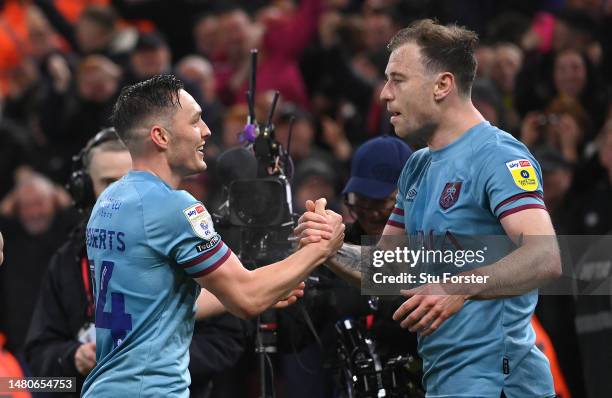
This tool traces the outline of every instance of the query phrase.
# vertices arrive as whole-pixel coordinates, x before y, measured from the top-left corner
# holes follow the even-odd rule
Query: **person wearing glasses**
[[[402,296],[379,297],[362,296],[359,289],[351,285],[328,269],[321,267],[313,272],[311,281],[314,286],[306,290],[302,304],[308,313],[316,333],[316,339],[298,308],[289,308],[281,314],[280,324],[283,331],[288,330],[293,340],[299,351],[296,356],[291,346],[291,354],[280,356],[286,383],[294,398],[335,396],[338,387],[333,373],[326,370],[323,364],[337,361],[335,350],[329,350],[325,347],[336,347],[337,339],[334,324],[339,320],[346,319],[363,320],[365,316],[371,327],[371,334],[377,341],[377,353],[383,358],[409,353],[416,356],[416,339],[414,335],[402,329],[391,318],[392,313],[404,300]],[[380,236],[395,205],[398,179],[404,165],[412,153],[411,148],[398,137],[386,135],[368,140],[357,149],[352,159],[350,177],[343,190],[344,203],[353,219],[352,224],[346,224],[344,242],[360,246],[362,236]],[[298,203],[304,198],[298,193],[295,198]],[[296,187],[301,179],[296,177]],[[320,191],[316,195],[323,196]]]
[[[384,135],[365,142],[356,152],[352,160],[350,178],[342,192],[345,198],[344,202],[355,221],[352,225],[347,225],[345,232],[345,242],[361,245],[361,235],[380,236],[395,204],[397,189],[397,181],[404,165],[412,153],[410,147],[400,139],[394,136]]]

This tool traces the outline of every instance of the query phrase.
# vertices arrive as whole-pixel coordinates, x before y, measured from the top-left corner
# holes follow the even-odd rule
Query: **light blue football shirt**
[[[499,221],[508,215],[529,208],[544,208],[540,166],[524,145],[511,136],[485,121],[470,129],[450,145],[436,151],[425,148],[414,153],[405,165],[399,181],[396,206],[387,224],[406,229],[407,235],[445,235],[449,232],[458,235],[506,235]],[[494,300],[467,300],[459,312],[444,322],[437,331],[426,337],[418,336],[418,350],[423,359],[424,383],[428,398],[441,397],[499,398],[502,390],[510,398],[554,397],[553,383],[548,360],[535,345],[535,334],[530,322],[537,300],[537,290],[521,296]]]
[[[86,241],[96,300],[96,327],[97,365],[88,376],[83,387],[84,397],[188,397],[190,380],[188,369],[190,344],[193,332],[195,305],[201,287],[192,279],[204,275],[220,266],[232,253],[214,230],[210,215],[203,205],[186,192],[174,190],[153,174],[131,170],[128,174],[105,190],[97,201],[87,226]]]

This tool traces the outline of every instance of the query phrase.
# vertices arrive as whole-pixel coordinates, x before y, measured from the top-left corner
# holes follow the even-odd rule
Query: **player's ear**
[[[168,130],[158,125],[154,125],[150,130],[149,134],[150,134],[151,139],[156,146],[161,149],[167,149],[170,139]]]
[[[447,97],[455,84],[455,79],[453,74],[449,72],[442,72],[437,75],[435,82],[433,95],[436,102],[440,101]]]

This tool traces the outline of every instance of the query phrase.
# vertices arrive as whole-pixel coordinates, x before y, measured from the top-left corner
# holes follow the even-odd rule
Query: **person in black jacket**
[[[68,240],[54,255],[51,259],[34,312],[26,340],[25,353],[27,361],[34,375],[52,377],[76,377],[78,393],[85,377],[96,364],[95,329],[93,324],[94,302],[86,256],[84,236],[85,218],[72,232]],[[109,184],[123,176],[131,168],[131,158],[126,148],[116,137],[112,129],[106,129],[97,134],[80,153],[75,162],[82,163],[82,169],[73,171],[69,185],[76,206],[82,210],[90,208],[96,198]]]
[[[377,297],[362,296],[360,290],[350,285],[327,268],[321,268],[313,272],[314,286],[306,291],[305,297],[298,305],[283,312],[279,320],[279,345],[291,354],[281,356],[287,390],[292,392],[292,398],[311,397],[329,397],[342,395],[338,388],[344,388],[334,373],[327,370],[329,366],[345,367],[347,363],[339,360],[336,350],[338,337],[334,324],[341,320],[352,319],[361,326],[361,320],[369,319],[370,325],[367,335],[377,341],[376,352],[384,362],[393,357],[408,354],[416,356],[416,337],[391,320],[391,316],[404,299],[400,296]],[[357,149],[352,160],[350,177],[342,192],[347,206],[354,221],[346,226],[344,242],[359,245],[363,236],[380,236],[394,207],[398,177],[412,152],[409,146],[397,137],[383,135],[367,141]],[[299,311],[301,305],[309,315],[314,331]]]

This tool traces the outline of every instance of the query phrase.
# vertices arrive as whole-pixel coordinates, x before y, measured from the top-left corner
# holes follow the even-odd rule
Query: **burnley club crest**
[[[453,206],[457,201],[459,197],[462,185],[462,182],[447,182],[440,196],[439,203],[442,209],[446,210]]]

